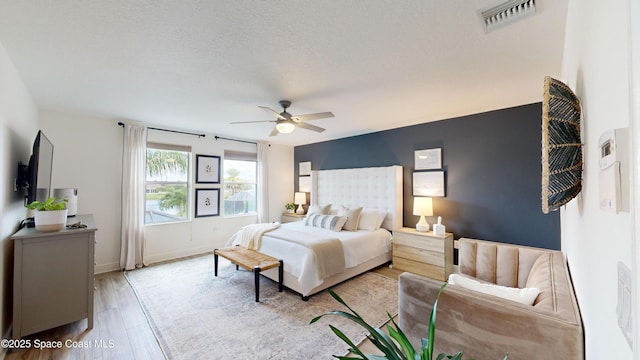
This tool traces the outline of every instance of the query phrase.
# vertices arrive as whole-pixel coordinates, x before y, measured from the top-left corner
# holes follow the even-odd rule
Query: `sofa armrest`
[[[502,359],[508,352],[510,360],[543,358],[584,359],[583,333],[581,324],[567,321],[534,307],[449,285],[443,291],[438,304],[435,345],[436,353],[444,352],[450,354],[464,350],[465,358],[486,359]],[[420,345],[420,339],[427,336],[429,315],[442,282],[410,273],[402,273],[399,278],[399,325],[417,349]]]

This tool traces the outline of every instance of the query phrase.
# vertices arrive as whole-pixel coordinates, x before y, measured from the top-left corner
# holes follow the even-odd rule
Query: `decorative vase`
[[[34,211],[34,215],[35,227],[37,231],[46,232],[50,232],[62,230],[66,224],[68,209],[63,210],[47,211]]]
[[[292,209],[287,209],[287,211],[286,209],[287,213],[292,214],[294,213],[294,210]]]

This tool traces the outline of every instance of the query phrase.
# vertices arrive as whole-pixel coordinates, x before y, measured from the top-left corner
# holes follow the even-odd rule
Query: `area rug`
[[[214,276],[213,255],[207,255],[126,272],[126,277],[136,293],[153,330],[168,359],[330,359],[334,354],[343,355],[349,347],[330,330],[328,324],[332,324],[344,332],[356,343],[365,338],[366,333],[360,326],[341,317],[328,316],[313,324],[308,323],[316,316],[332,310],[346,310],[325,291],[310,297],[309,301],[302,301],[300,295],[289,290],[279,293],[277,283],[262,277],[260,287],[260,302],[255,302],[254,281],[253,273],[241,269],[236,271],[235,266],[221,258],[218,277]],[[387,321],[387,311],[393,315],[397,313],[397,280],[372,272],[368,272],[331,288],[337,293],[370,324],[379,326]]]

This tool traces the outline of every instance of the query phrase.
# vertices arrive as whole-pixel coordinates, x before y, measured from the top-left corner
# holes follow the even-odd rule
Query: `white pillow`
[[[363,209],[360,215],[360,219],[358,225],[358,230],[366,230],[370,231],[378,229],[380,227],[379,222],[381,225],[382,221],[380,219],[380,211],[376,209]],[[382,220],[385,218],[382,216]]]
[[[305,223],[306,226],[309,226],[326,229],[338,232],[341,231],[344,225],[347,220],[347,218],[343,216],[331,215],[312,214],[312,215],[307,216]]]
[[[331,204],[330,204],[322,206],[318,205],[310,205],[307,212],[307,215],[318,214],[325,214],[323,215],[329,214],[330,208],[331,208]]]
[[[536,288],[512,288],[489,283],[484,283],[474,279],[457,274],[451,274],[448,280],[448,284],[455,285],[471,290],[491,295],[529,305],[533,305],[533,304],[540,292],[540,290]]]
[[[386,218],[387,212],[385,211],[378,210],[379,218],[378,216],[378,221],[376,225],[376,230],[380,228],[381,228],[382,224]]]
[[[354,231],[358,230],[358,226],[360,215],[362,211],[362,207],[354,208],[350,209],[346,207],[341,206],[337,213],[338,216],[346,216],[347,220],[344,226],[343,225],[343,230],[350,231]]]

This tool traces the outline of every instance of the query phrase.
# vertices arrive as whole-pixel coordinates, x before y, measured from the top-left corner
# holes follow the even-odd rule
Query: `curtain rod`
[[[214,136],[215,140],[221,139],[224,140],[240,142],[244,143],[255,144],[257,145],[257,142],[253,142],[244,140],[241,140],[229,138],[217,136]],[[270,147],[271,145],[272,144],[267,145]]]
[[[184,134],[188,135],[192,135],[200,137],[204,137],[206,136],[205,134],[201,134],[186,132],[174,130],[151,127],[148,127],[148,129],[156,130],[161,131],[176,133]],[[124,127],[125,125],[124,123],[120,122],[116,123],[120,126]]]

